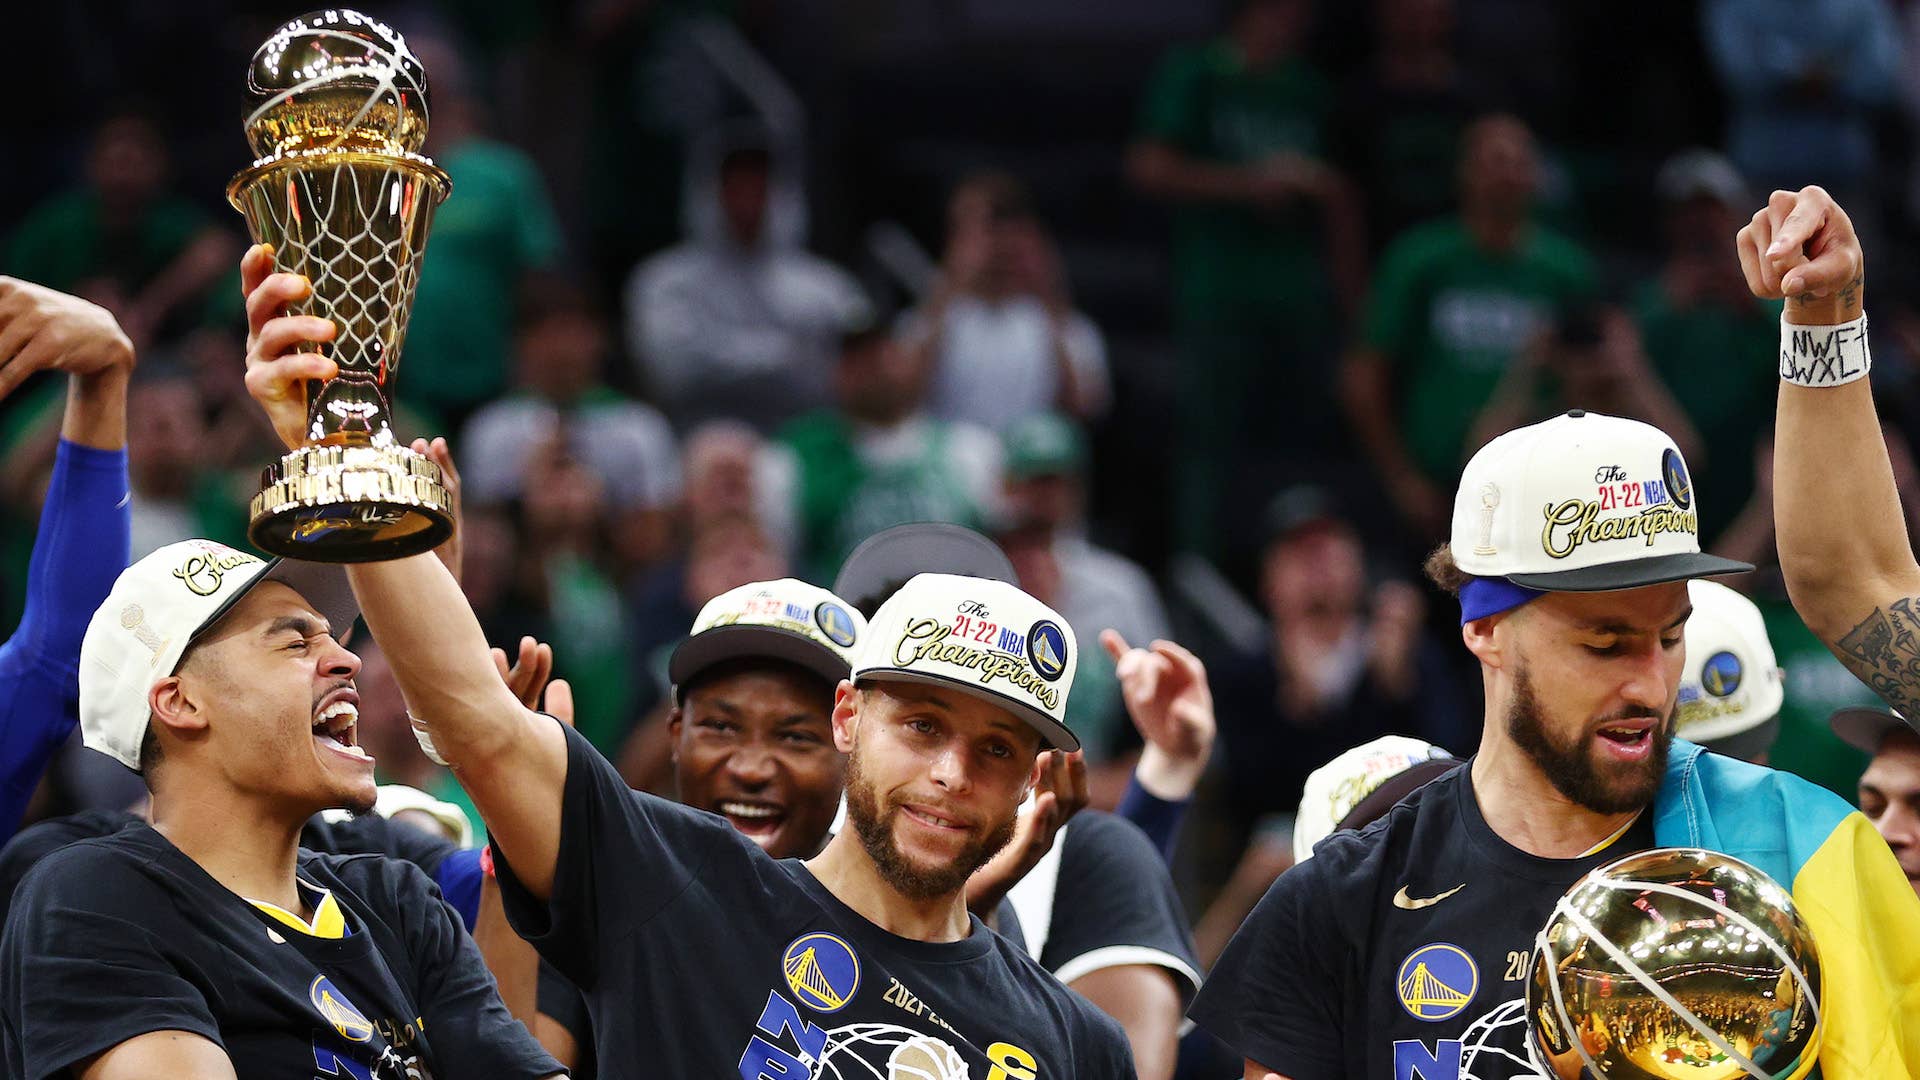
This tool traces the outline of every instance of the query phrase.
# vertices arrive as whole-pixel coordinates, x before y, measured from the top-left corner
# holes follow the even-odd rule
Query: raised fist
[[[1857,318],[1861,312],[1865,257],[1849,216],[1824,189],[1811,185],[1797,192],[1775,191],[1767,203],[1737,235],[1737,250],[1749,289],[1763,299],[1787,299],[1791,322],[1839,324]]]

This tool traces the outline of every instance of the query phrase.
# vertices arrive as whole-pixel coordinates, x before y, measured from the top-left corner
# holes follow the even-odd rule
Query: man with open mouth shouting
[[[1666,434],[1642,422],[1575,411],[1496,437],[1467,463],[1455,498],[1450,538],[1428,561],[1429,576],[1460,600],[1462,641],[1480,662],[1485,692],[1483,738],[1471,762],[1421,788],[1364,830],[1337,832],[1276,881],[1225,951],[1191,1013],[1241,1053],[1249,1080],[1307,1080],[1418,1075],[1428,1080],[1495,1080],[1538,1076],[1526,1046],[1525,985],[1534,939],[1565,890],[1595,866],[1647,847],[1703,847],[1740,857],[1790,887],[1821,944],[1828,992],[1821,1018],[1877,1011],[1873,970],[1851,966],[1851,944],[1877,932],[1859,916],[1898,871],[1863,819],[1836,796],[1795,777],[1710,753],[1672,736],[1691,605],[1688,580],[1751,569],[1699,551],[1697,497],[1680,451]],[[1830,1080],[1881,1074],[1859,1068],[1858,1040],[1837,1051],[1832,1038],[1845,1023],[1833,1019],[1822,1063]]]
[[[371,811],[376,799],[373,759],[356,744],[358,658],[340,643],[357,611],[340,567],[259,558],[207,540],[189,540],[163,547],[123,571],[88,626],[80,654],[80,722],[86,744],[141,774],[151,795],[152,821],[64,847],[29,871],[14,901],[0,947],[0,1032],[10,1077],[94,1080],[162,1076],[309,1079],[317,1074],[393,1080],[462,1076],[551,1077],[561,1069],[506,1011],[473,943],[430,879],[410,863],[370,856],[319,855],[296,846],[309,817],[329,808]]]

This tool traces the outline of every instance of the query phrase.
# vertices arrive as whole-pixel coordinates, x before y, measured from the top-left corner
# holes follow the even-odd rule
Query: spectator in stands
[[[909,347],[923,353],[932,373],[931,415],[997,430],[1031,415],[1056,409],[1086,420],[1103,412],[1109,395],[1105,345],[1093,322],[1072,307],[1059,254],[1020,182],[1003,173],[983,173],[962,181],[951,195],[947,216],[947,244],[939,280],[921,307],[907,318],[899,333]]]
[[[669,750],[664,709],[671,684],[667,661],[702,607],[716,596],[753,581],[774,580],[787,576],[788,558],[753,512],[728,508],[696,516],[688,523],[688,541],[682,557],[656,570],[629,590],[627,605],[633,633],[630,657],[636,696],[635,714],[643,717],[615,762],[632,787],[669,794]],[[695,493],[706,488],[690,474],[690,502],[698,502]],[[791,465],[791,458],[782,453],[776,455]]]
[[[742,421],[708,422],[687,434],[683,457],[686,524],[689,533],[703,532],[705,524],[727,516],[748,516],[771,537],[792,536],[792,457],[775,447]],[[682,625],[692,618],[678,620]]]
[[[1208,553],[1223,546],[1229,529],[1221,508],[1239,488],[1271,484],[1271,476],[1245,476],[1255,449],[1279,459],[1328,450],[1340,437],[1330,388],[1320,370],[1341,345],[1337,311],[1353,311],[1364,288],[1364,245],[1356,197],[1326,161],[1332,93],[1300,48],[1312,5],[1305,0],[1237,0],[1226,36],[1169,54],[1152,80],[1126,168],[1136,188],[1175,205],[1175,322],[1181,350],[1176,460],[1178,541],[1184,550]]]
[[[1537,152],[1531,132],[1515,117],[1497,114],[1477,121],[1462,138],[1459,215],[1414,229],[1391,243],[1375,280],[1360,344],[1348,355],[1340,378],[1348,419],[1416,544],[1443,536],[1451,504],[1435,481],[1458,472],[1473,418],[1488,401],[1503,374],[1534,338],[1594,289],[1594,269],[1586,253],[1570,241],[1532,222],[1538,174]]]
[[[1671,392],[1651,368],[1634,322],[1624,311],[1610,306],[1584,305],[1567,310],[1547,331],[1523,347],[1502,375],[1492,397],[1475,420],[1470,438],[1479,445],[1504,432],[1573,409],[1636,418],[1668,431],[1688,458],[1703,451],[1700,438]]]
[[[1271,622],[1271,644],[1263,653],[1228,656],[1211,666],[1225,767],[1227,809],[1235,828],[1244,831],[1270,815],[1291,815],[1297,808],[1308,772],[1354,745],[1388,734],[1416,736],[1442,746],[1469,745],[1477,733],[1464,729],[1455,684],[1439,651],[1423,635],[1424,604],[1418,589],[1404,581],[1370,582],[1359,537],[1323,490],[1296,487],[1280,494],[1269,511],[1268,541],[1262,572],[1262,601]]]
[[[1778,188],[1795,190],[1811,182],[1826,185],[1842,198],[1871,179],[1877,156],[1873,134],[1874,110],[1893,101],[1901,58],[1895,17],[1885,0],[1708,0],[1701,9],[1708,51],[1729,103],[1727,141],[1733,160],[1763,191]]]
[[[605,498],[618,577],[661,559],[670,540],[670,512],[680,493],[680,462],[672,428],[658,410],[609,388],[604,378],[610,331],[587,291],[557,278],[535,278],[524,293],[516,338],[513,392],[479,410],[468,423],[461,443],[466,496],[481,505],[528,498],[542,463],[535,459],[558,448],[591,472]]]
[[[195,203],[169,193],[167,143],[154,121],[138,109],[124,108],[107,116],[94,134],[86,162],[86,185],[41,203],[20,223],[5,253],[4,273],[87,298],[112,312],[136,347],[143,349],[165,333],[185,330],[199,317],[210,286],[228,274],[238,247],[235,235],[211,222]]]
[[[1753,494],[1752,458],[1756,447],[1768,437],[1778,381],[1770,366],[1750,363],[1752,357],[1769,355],[1777,346],[1781,303],[1757,299],[1746,289],[1738,265],[1725,258],[1725,239],[1743,224],[1751,199],[1737,170],[1725,157],[1706,149],[1678,153],[1661,168],[1654,187],[1665,213],[1666,258],[1658,276],[1645,280],[1633,300],[1633,311],[1652,370],[1674,397],[1700,438],[1698,448],[1683,448],[1696,482],[1715,496],[1701,507],[1701,535],[1719,536]]]
[[[1363,195],[1370,254],[1374,254],[1407,229],[1445,214],[1452,206],[1460,137],[1472,120],[1485,112],[1492,94],[1459,63],[1454,41],[1454,0],[1377,0],[1372,6],[1375,50],[1369,64],[1343,88],[1332,132],[1334,158],[1353,178]]]
[[[410,45],[431,74],[432,111],[428,151],[451,178],[454,194],[433,217],[428,267],[420,277],[402,360],[401,384],[407,405],[437,413],[442,432],[508,388],[516,295],[526,274],[554,267],[561,253],[561,232],[539,167],[523,151],[489,136],[483,103],[476,97],[463,56],[446,40],[409,36]]]
[[[1022,584],[1032,592],[1039,580],[1026,565],[1053,582],[1047,602],[1064,615],[1081,640],[1096,641],[1102,630],[1115,629],[1128,641],[1146,643],[1171,636],[1170,625],[1157,590],[1145,570],[1119,553],[1092,544],[1086,534],[1085,505],[1086,444],[1076,424],[1058,414],[1042,413],[1015,423],[1003,436],[1002,496],[1006,520],[1013,528],[1002,544],[1014,560]],[[1126,735],[1112,671],[1100,663],[1083,667],[1082,679],[1098,679],[1098,685],[1083,688],[1078,679],[1069,700],[1091,711],[1075,714],[1088,726],[1076,727],[1092,766],[1117,752],[1113,737]]]
[[[841,327],[870,316],[869,302],[856,282],[837,266],[804,251],[804,198],[793,164],[779,155],[764,133],[733,130],[720,133],[690,163],[689,190],[700,194],[687,208],[688,236],[683,243],[641,263],[627,280],[625,298],[628,347],[655,395],[683,428],[712,418],[743,418],[764,430],[829,400],[835,346]]]
[[[779,438],[794,459],[792,505],[795,509],[797,565],[806,581],[831,581],[846,555],[864,538],[887,527],[912,521],[946,521],[978,528],[992,515],[999,481],[999,440],[982,428],[934,419],[924,411],[928,379],[925,356],[902,344],[882,327],[872,326],[847,334],[836,370],[837,407],[803,416],[787,426]]]
[[[1916,892],[1920,894],[1920,735],[1897,715],[1876,706],[1838,710],[1830,719],[1832,731],[1851,746],[1873,756],[1859,779],[1857,803],[1888,843]]]

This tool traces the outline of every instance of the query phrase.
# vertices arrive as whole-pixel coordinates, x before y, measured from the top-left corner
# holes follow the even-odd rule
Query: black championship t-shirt
[[[457,844],[404,822],[393,822],[376,814],[368,813],[332,822],[317,814],[302,829],[299,846],[310,851],[334,854],[378,854],[409,861],[432,877],[447,855],[459,849]],[[110,834],[145,821],[131,811],[95,809],[46,820],[20,831],[0,851],[0,924],[4,923],[12,898],[28,872],[46,856],[79,840]]]
[[[11,1077],[61,1077],[73,1064],[141,1034],[162,1030],[193,1031],[221,1045],[246,1080],[418,1080],[475,1077],[545,1077],[561,1069],[505,1010],[474,945],[431,881],[411,863],[375,856],[299,855],[297,874],[306,888],[329,890],[342,911],[348,932],[341,938],[312,937],[276,920],[219,884],[151,827],[141,824],[57,850],[28,873],[16,896],[0,945],[0,1036]]]
[[[1065,984],[1105,968],[1129,965],[1157,966],[1170,971],[1184,1003],[1191,1001],[1201,979],[1183,906],[1160,851],[1132,822],[1109,813],[1090,809],[1080,811],[1063,829],[1049,852],[1008,894],[1025,930],[1028,952]]]
[[[1245,1056],[1294,1080],[1501,1080],[1538,1075],[1528,1064],[1524,991],[1534,940],[1564,892],[1591,868],[1653,844],[1650,814],[1643,813],[1614,843],[1582,859],[1550,860],[1527,855],[1495,835],[1480,814],[1464,767],[1431,782],[1364,830],[1336,833],[1316,847],[1311,858],[1280,876],[1230,943],[1190,1010],[1194,1020]]]
[[[601,1077],[857,1080],[895,1076],[929,1080],[1130,1080],[1134,1075],[1127,1041],[1116,1023],[1053,979],[1015,946],[974,919],[971,936],[953,944],[920,942],[885,933],[834,897],[798,860],[775,861],[720,817],[632,790],[580,735],[568,728],[568,770],[562,812],[561,844],[551,902],[542,904],[523,890],[504,857],[495,861],[508,920],[587,996]]]

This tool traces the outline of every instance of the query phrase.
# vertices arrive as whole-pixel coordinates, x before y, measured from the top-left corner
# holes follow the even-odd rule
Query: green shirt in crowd
[[[1323,159],[1333,94],[1322,76],[1307,62],[1296,57],[1257,71],[1246,66],[1234,44],[1225,39],[1173,51],[1162,63],[1147,91],[1140,128],[1142,138],[1167,144],[1188,156],[1212,164],[1251,165],[1285,152]],[[1229,323],[1282,324],[1290,319],[1324,317],[1332,295],[1323,264],[1317,209],[1301,204],[1267,211],[1230,203],[1185,203],[1175,214],[1176,307],[1184,322],[1205,326]]]
[[[1756,447],[1771,434],[1778,379],[1775,363],[1782,302],[1753,299],[1739,309],[1706,302],[1677,308],[1659,279],[1646,282],[1632,307],[1650,364],[1696,428],[1706,452],[1703,462],[1688,462],[1698,488],[1713,495],[1701,505],[1701,535],[1711,542],[1738,514],[1754,493]]]
[[[1402,430],[1411,458],[1429,477],[1446,483],[1459,472],[1470,428],[1507,368],[1536,335],[1549,328],[1559,315],[1593,293],[1596,273],[1588,255],[1573,242],[1539,226],[1529,228],[1514,251],[1499,254],[1482,249],[1456,217],[1413,228],[1388,247],[1375,280],[1364,327],[1365,344],[1384,355],[1393,370]]]
[[[863,435],[846,417],[823,411],[799,417],[785,427],[780,438],[796,459],[798,488],[795,496],[798,564],[808,581],[831,583],[846,556],[866,537],[895,525],[921,521],[950,522],[978,529],[986,525],[985,487],[997,473],[997,443],[993,436],[973,427],[916,417],[891,433]]]
[[[1851,803],[1857,800],[1857,782],[1868,762],[1868,756],[1841,741],[1828,726],[1828,717],[1837,708],[1861,705],[1886,707],[1875,693],[1846,669],[1804,624],[1786,599],[1755,596],[1778,662],[1785,672],[1785,694],[1779,733],[1771,752],[1771,764],[1830,789]]]
[[[64,292],[74,292],[92,278],[110,278],[128,295],[138,291],[169,265],[209,223],[207,215],[189,201],[165,197],[146,210],[128,230],[109,229],[96,194],[83,190],[55,197],[34,209],[16,230],[6,250],[6,262],[0,271]]]
[[[500,394],[506,386],[518,288],[524,273],[553,264],[560,251],[560,230],[542,180],[533,162],[518,150],[489,140],[465,140],[437,160],[452,178],[452,193],[435,214],[403,353],[398,395],[414,405],[442,413],[463,411]]]

